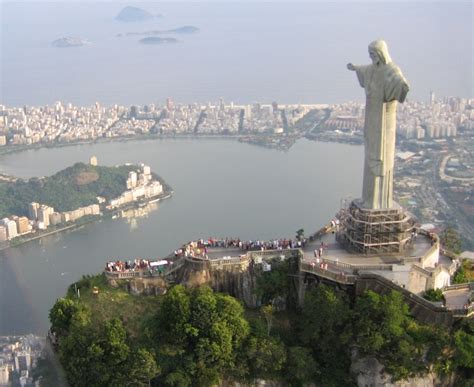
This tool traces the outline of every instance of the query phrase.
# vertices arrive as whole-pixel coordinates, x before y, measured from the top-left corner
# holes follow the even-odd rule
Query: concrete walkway
[[[449,290],[443,293],[446,301],[446,309],[463,309],[465,305],[468,305],[471,294],[470,289],[459,289],[455,290]]]

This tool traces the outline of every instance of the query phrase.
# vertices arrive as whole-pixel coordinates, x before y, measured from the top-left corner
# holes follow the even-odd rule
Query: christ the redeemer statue
[[[372,64],[359,66],[348,63],[347,68],[352,71],[356,71],[360,85],[365,89],[366,97],[364,135],[365,143],[365,157],[362,200],[364,208],[373,209],[387,209],[393,207],[393,175],[396,132],[396,116],[397,102],[404,102],[409,89],[409,85],[399,68],[391,61],[386,44],[383,40],[378,40],[371,43],[368,48]]]

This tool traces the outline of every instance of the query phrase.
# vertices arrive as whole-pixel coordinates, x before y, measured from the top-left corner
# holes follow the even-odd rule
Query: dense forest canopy
[[[399,293],[380,295],[370,291],[352,301],[345,293],[323,285],[313,286],[306,294],[304,307],[276,311],[271,303],[256,309],[245,309],[238,300],[228,295],[216,293],[207,287],[187,289],[180,285],[173,286],[165,296],[134,296],[119,288],[110,288],[103,275],[85,278],[75,285],[81,290],[79,299],[72,286],[67,297],[57,301],[50,313],[51,328],[57,339],[57,349],[69,383],[73,386],[127,385],[184,386],[210,386],[223,381],[237,381],[251,384],[257,379],[284,381],[293,386],[302,386],[312,382],[326,386],[355,386],[354,375],[350,374],[351,356],[356,352],[361,356],[376,357],[395,381],[434,370],[441,376],[457,373],[456,385],[468,385],[473,381],[474,359],[474,321],[468,320],[458,324],[450,331],[443,327],[420,324],[409,315],[408,308]],[[95,285],[101,289],[99,295],[93,295],[91,290]],[[273,288],[268,286],[272,279],[268,278],[264,285],[273,292]]]

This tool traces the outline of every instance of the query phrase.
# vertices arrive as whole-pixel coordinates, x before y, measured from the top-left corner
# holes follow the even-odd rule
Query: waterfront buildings
[[[361,132],[363,126],[364,104],[352,102],[330,105],[279,104],[275,102],[268,104],[255,103],[246,105],[225,104],[222,100],[215,104],[175,104],[169,99],[165,105],[161,106],[153,104],[129,107],[116,105],[106,108],[97,103],[90,107],[80,107],[58,102],[52,106],[19,108],[0,105],[0,146],[77,142],[108,138],[138,136],[153,134],[250,134],[282,134],[300,129],[301,124],[312,110],[327,109],[330,113],[320,129],[345,133]],[[431,139],[457,137],[459,128],[474,130],[474,100],[451,97],[436,99],[432,93],[428,102],[409,101],[399,107],[398,118],[398,134],[404,138]],[[97,163],[93,156],[90,163]]]
[[[51,226],[56,226],[70,222],[74,222],[86,216],[97,216],[101,215],[101,207],[110,210],[119,208],[123,206],[128,206],[138,201],[147,201],[155,198],[159,195],[163,193],[163,185],[158,181],[153,179],[150,166],[141,164],[135,171],[130,171],[126,184],[126,190],[118,197],[111,200],[107,203],[106,199],[102,197],[97,197],[97,203],[67,211],[60,212],[47,205],[34,202],[29,203],[28,208],[28,213],[29,219],[24,216],[13,215],[0,220],[0,242],[6,242],[18,236],[23,235],[38,230],[46,230]]]

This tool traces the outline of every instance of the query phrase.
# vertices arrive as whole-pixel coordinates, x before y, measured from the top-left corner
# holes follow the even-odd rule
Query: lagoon
[[[363,147],[343,144],[321,143],[301,139],[287,152],[276,151],[224,139],[160,139],[154,140],[75,145],[65,147],[31,150],[0,156],[0,172],[24,178],[50,175],[78,161],[86,162],[94,154],[100,165],[110,165],[145,162],[174,188],[174,197],[159,203],[158,209],[136,219],[105,219],[78,229],[51,236],[0,252],[0,335],[30,333],[45,334],[48,328],[47,314],[56,299],[64,294],[68,286],[85,274],[100,272],[107,260],[116,259],[163,257],[185,242],[195,238],[220,237],[239,237],[245,239],[265,239],[294,236],[297,229],[304,228],[308,233],[317,229],[330,220],[338,210],[342,199],[348,196],[355,197],[360,194],[363,160]]]

